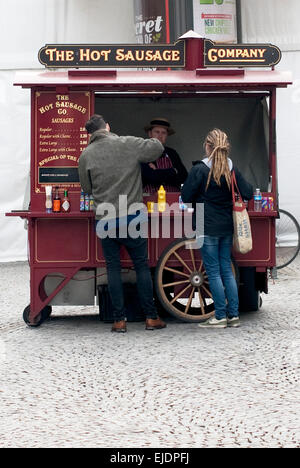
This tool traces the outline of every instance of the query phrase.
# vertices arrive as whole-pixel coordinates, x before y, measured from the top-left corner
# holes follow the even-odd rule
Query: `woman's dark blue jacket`
[[[181,192],[183,202],[188,203],[192,203],[194,207],[193,220],[193,227],[196,228],[196,203],[204,203],[204,234],[217,237],[230,235],[233,233],[232,200],[231,189],[229,189],[224,175],[220,178],[220,187],[212,177],[207,189],[205,191],[210,168],[204,161],[196,161],[189,174],[185,182]],[[243,177],[238,169],[234,167],[237,182],[242,198],[248,200],[252,199],[253,193],[253,187]],[[232,163],[229,158],[229,167],[232,167]]]

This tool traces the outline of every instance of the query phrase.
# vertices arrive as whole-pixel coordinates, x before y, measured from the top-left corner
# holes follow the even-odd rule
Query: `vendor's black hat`
[[[146,132],[150,131],[153,127],[158,126],[160,126],[165,127],[168,133],[168,135],[172,135],[176,132],[171,128],[170,122],[167,119],[158,117],[152,120],[151,120],[150,124],[144,127],[144,128]]]

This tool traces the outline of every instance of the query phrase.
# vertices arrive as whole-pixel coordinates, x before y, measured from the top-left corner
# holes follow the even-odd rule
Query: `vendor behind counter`
[[[167,119],[158,117],[152,120],[149,125],[145,126],[145,130],[150,138],[156,138],[164,145],[164,150],[161,156],[156,161],[142,165],[142,171],[143,191],[146,193],[156,193],[162,184],[167,192],[180,192],[181,185],[183,184],[187,177],[187,171],[178,154],[174,149],[166,146],[166,142],[169,136],[175,133]]]

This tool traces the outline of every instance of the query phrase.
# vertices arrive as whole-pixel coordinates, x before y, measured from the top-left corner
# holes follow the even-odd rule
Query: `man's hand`
[[[154,163],[150,162],[152,163],[148,163],[149,167],[154,170],[156,170],[157,169]]]

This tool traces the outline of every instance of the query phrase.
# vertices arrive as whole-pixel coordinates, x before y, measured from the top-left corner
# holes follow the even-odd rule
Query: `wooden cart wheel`
[[[195,247],[196,240],[179,239],[173,242],[165,249],[160,258],[156,268],[154,282],[157,295],[162,306],[172,315],[186,322],[200,322],[205,320],[213,315],[215,309],[214,304],[201,254],[199,249]],[[232,268],[235,273],[235,265],[232,263]]]
[[[30,327],[37,327],[41,325],[44,321],[50,317],[52,311],[52,307],[48,305],[42,309],[42,310],[36,318],[34,323],[29,322],[30,306],[29,304],[24,310],[23,313],[23,319],[26,324]]]

